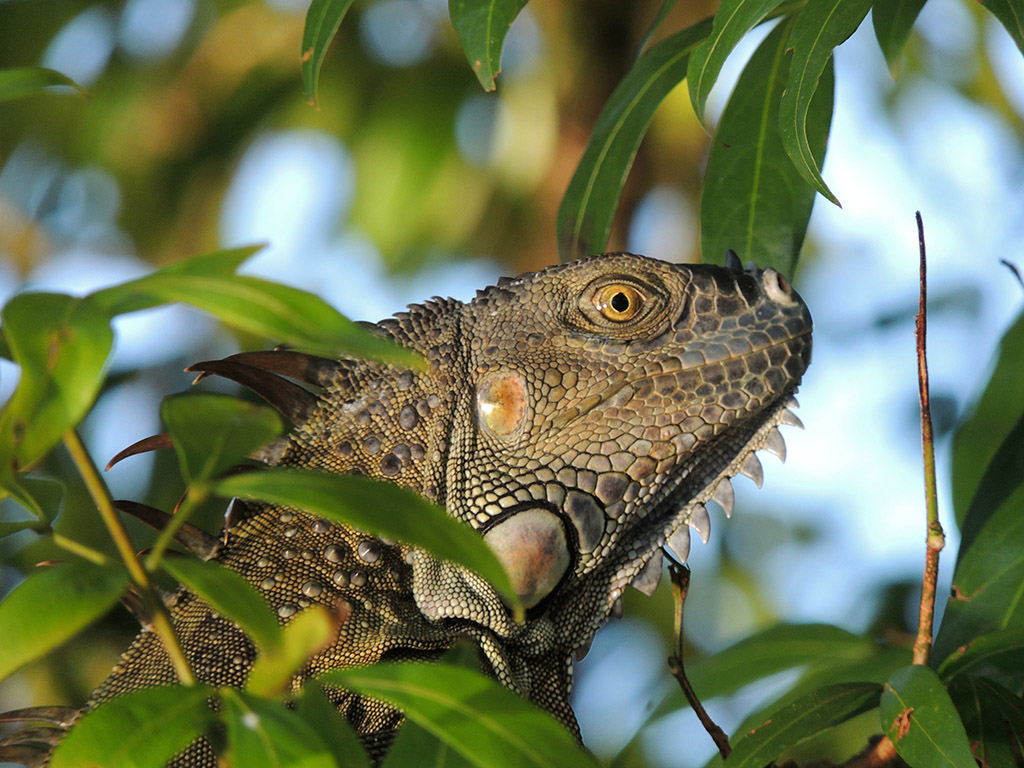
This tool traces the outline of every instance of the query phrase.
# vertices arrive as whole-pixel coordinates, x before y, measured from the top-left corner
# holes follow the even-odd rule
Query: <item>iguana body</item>
[[[780,447],[776,426],[793,420],[786,406],[809,361],[811,322],[804,303],[773,270],[674,265],[619,253],[597,257],[499,282],[468,303],[437,299],[376,325],[378,331],[422,353],[430,365],[422,374],[364,361],[331,362],[298,357],[244,356],[200,369],[233,377],[267,396],[298,424],[289,437],[264,452],[269,463],[360,473],[406,486],[443,505],[451,515],[480,531],[499,555],[529,610],[526,623],[516,625],[495,591],[472,574],[401,545],[381,541],[299,512],[257,505],[244,506],[214,558],[256,584],[284,622],[313,602],[347,612],[335,642],[318,654],[295,682],[327,669],[394,659],[433,659],[463,636],[477,642],[485,671],[553,713],[579,735],[569,701],[572,655],[590,641],[630,582],[642,588],[656,584],[664,545],[686,559],[690,524],[706,537],[708,521],[704,503],[714,498],[731,510],[730,477],[742,472],[761,480],[753,450]],[[183,591],[171,609],[183,647],[199,679],[217,685],[242,685],[255,654],[251,641],[197,598]],[[156,636],[145,630],[90,701],[91,705],[126,691],[177,680]],[[338,691],[336,702],[379,758],[402,718],[396,710]],[[203,743],[179,758],[177,766],[216,765],[213,750]],[[281,371],[318,385],[317,397],[275,384]]]

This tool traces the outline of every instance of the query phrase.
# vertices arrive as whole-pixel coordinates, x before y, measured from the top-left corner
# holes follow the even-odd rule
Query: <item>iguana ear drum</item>
[[[500,371],[488,374],[480,381],[477,391],[477,407],[479,423],[488,431],[499,438],[512,434],[521,423],[526,412],[526,388],[522,375],[517,372]]]
[[[534,607],[549,594],[559,583],[571,563],[563,523],[558,516],[544,508],[528,508],[510,515],[486,532],[484,539],[503,565],[517,594],[526,608]]]

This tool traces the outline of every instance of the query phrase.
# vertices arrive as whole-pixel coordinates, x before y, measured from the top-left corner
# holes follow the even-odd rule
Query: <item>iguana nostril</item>
[[[557,586],[571,563],[563,525],[560,519],[548,510],[540,508],[531,508],[513,514],[486,532],[484,539],[503,565],[517,594],[526,608],[534,607]]]
[[[786,279],[779,273],[771,268],[766,268],[762,275],[762,282],[766,295],[773,301],[779,304],[786,305],[791,305],[795,303],[792,293],[792,288]]]

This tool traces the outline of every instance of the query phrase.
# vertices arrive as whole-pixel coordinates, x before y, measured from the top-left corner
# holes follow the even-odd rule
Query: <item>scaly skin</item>
[[[502,281],[467,304],[437,299],[378,324],[378,330],[426,356],[430,369],[422,374],[362,361],[312,361],[306,378],[323,386],[312,408],[296,407],[299,423],[288,439],[264,452],[271,463],[360,473],[412,488],[444,506],[451,515],[480,531],[502,559],[529,610],[525,624],[516,624],[494,590],[472,574],[404,546],[383,542],[301,513],[253,504],[244,509],[215,558],[258,586],[285,623],[310,602],[350,610],[332,645],[315,656],[293,684],[324,670],[391,659],[432,659],[467,635],[479,645],[483,668],[509,687],[554,713],[579,736],[569,699],[572,655],[588,644],[630,582],[649,589],[660,573],[662,546],[670,546],[685,560],[689,525],[706,535],[708,499],[731,504],[730,477],[741,472],[760,478],[753,450],[780,445],[776,426],[792,418],[785,408],[810,359],[811,320],[803,302],[775,272],[675,265],[626,254],[600,256]],[[181,592],[171,612],[198,679],[217,685],[242,685],[255,654],[251,641],[192,595]],[[157,637],[144,631],[90,704],[142,687],[176,680]],[[401,713],[337,690],[334,699],[379,759],[401,721]],[[215,754],[204,742],[179,758],[177,766],[214,766]],[[215,371],[252,383],[236,369]]]

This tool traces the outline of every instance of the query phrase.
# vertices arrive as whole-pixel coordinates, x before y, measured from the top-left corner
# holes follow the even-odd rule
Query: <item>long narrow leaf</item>
[[[687,66],[687,79],[690,96],[695,112],[702,125],[706,127],[704,111],[707,98],[728,56],[743,37],[769,14],[773,8],[779,4],[779,0],[722,0],[714,18],[711,35],[693,50]]]
[[[494,91],[495,80],[500,70],[501,54],[505,39],[512,23],[526,4],[528,0],[449,0],[449,14],[470,65],[485,91]]]
[[[222,715],[227,731],[229,764],[241,768],[283,768],[287,766],[300,766],[304,768],[335,768],[336,764],[323,740],[301,717],[278,703],[247,694],[234,689],[221,689]]]
[[[1001,23],[1014,40],[1020,50],[1024,53],[1024,2],[1020,0],[980,0],[980,5],[992,13]]]
[[[41,67],[23,67],[0,70],[0,102],[22,98],[33,94],[42,92],[54,86],[65,86],[75,90],[79,95],[84,97],[88,96],[87,92],[78,84],[70,78],[57,71]]]
[[[307,12],[302,40],[301,70],[304,90],[307,98],[314,107],[318,104],[318,82],[320,70],[328,47],[353,1],[351,0],[313,0]]]
[[[351,475],[338,475],[292,469],[267,469],[259,472],[236,475],[218,482],[214,491],[226,496],[238,496],[301,509],[332,521],[354,526],[364,531],[422,547],[437,557],[464,565],[486,579],[502,593],[510,605],[517,606],[519,602],[499,561],[475,531],[450,517],[440,508],[413,492],[397,486]]]
[[[602,250],[606,245],[623,186],[636,153],[657,108],[672,89],[684,78],[690,53],[711,32],[712,22],[708,19],[673,35],[642,54],[612,95],[601,114],[560,206],[557,225],[560,259],[565,262]]]
[[[780,102],[787,82],[791,56],[787,55],[789,33],[794,22],[790,19],[778,25],[757,49],[743,71],[719,123],[716,140],[712,145],[700,204],[702,260],[706,263],[723,263],[728,248],[763,267],[771,266],[783,274],[793,275],[815,198],[815,191],[804,181],[787,155],[777,119]],[[825,69],[808,112],[807,129],[812,153],[817,163],[823,160],[833,109],[833,77],[831,63]]]
[[[951,768],[975,768],[975,763],[962,722],[942,683],[930,668],[920,665],[910,665],[897,671],[886,685],[880,703],[879,712],[882,728],[904,760],[911,766],[947,766]]]
[[[926,0],[887,0],[883,2],[875,2],[872,8],[872,21],[876,37],[894,79],[898,76],[900,60],[914,23]]]
[[[828,188],[823,179],[812,149],[807,124],[813,96],[834,48],[846,40],[861,23],[871,6],[871,0],[821,0],[807,5],[798,17],[790,36],[790,44],[794,50],[787,86],[780,103],[780,121],[783,143],[798,171],[804,179],[829,200],[839,206],[839,201]]]
[[[385,700],[399,707],[407,717],[447,743],[473,764],[485,768],[504,768],[509,765],[554,768],[594,767],[596,763],[578,748],[567,730],[551,716],[482,674],[467,669],[441,664],[379,664],[371,667],[335,670],[321,677],[322,681],[339,685],[362,694]]]
[[[59,744],[50,763],[51,768],[80,768],[84,766],[159,768],[168,764],[173,756],[181,751],[216,722],[216,716],[208,702],[215,692],[210,686],[196,685],[191,687],[175,686],[154,687],[126,693],[86,714]]]
[[[760,768],[771,763],[785,751],[802,743],[815,735],[876,707],[883,687],[874,683],[851,683],[828,686],[805,696],[772,713],[762,725],[744,734],[733,746],[733,751],[725,762],[726,768]]]
[[[43,656],[69,639],[112,608],[129,583],[127,573],[118,566],[101,566],[86,562],[75,562],[36,570],[0,603],[0,682],[20,667]]]

